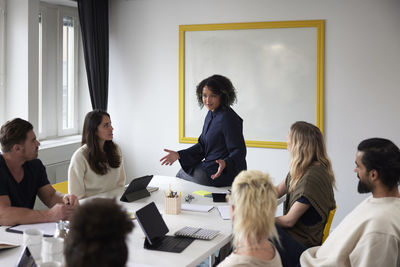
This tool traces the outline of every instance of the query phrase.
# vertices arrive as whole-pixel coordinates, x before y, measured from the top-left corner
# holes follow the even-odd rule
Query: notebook
[[[162,251],[180,253],[195,240],[193,238],[172,236],[165,235],[169,232],[169,230],[162,217],[154,202],[152,202],[144,207],[136,211],[135,215],[140,226],[146,237],[144,247],[146,249]]]
[[[181,206],[181,210],[189,211],[204,212],[208,212],[215,207],[211,205],[207,205],[191,204],[187,204],[183,203]]]
[[[133,179],[121,197],[120,200],[124,202],[130,202],[143,198],[150,196],[150,192],[149,192],[146,187],[150,182],[153,177],[153,175],[148,175],[146,176],[145,176]]]

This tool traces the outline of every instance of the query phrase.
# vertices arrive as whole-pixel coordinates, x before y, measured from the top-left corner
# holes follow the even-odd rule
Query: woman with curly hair
[[[105,111],[95,110],[88,113],[85,118],[83,129],[81,146],[72,156],[68,172],[68,188],[69,192],[75,194],[79,199],[109,191],[119,187],[123,189],[126,179],[121,152],[119,148],[113,141],[113,129],[111,122],[110,115]]]
[[[197,99],[201,109],[204,105],[209,110],[206,117],[201,135],[198,139],[198,143],[191,147],[177,152],[167,149],[163,150],[169,154],[160,159],[162,165],[171,165],[178,159],[182,167],[176,176],[180,178],[204,185],[211,186],[230,186],[238,173],[243,170],[247,170],[246,158],[246,147],[243,135],[243,121],[230,106],[236,101],[236,95],[234,87],[229,79],[221,75],[214,75],[205,79],[198,84],[196,91]]]

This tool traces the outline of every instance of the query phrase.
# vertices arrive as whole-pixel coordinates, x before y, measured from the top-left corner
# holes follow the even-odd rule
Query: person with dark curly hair
[[[236,101],[236,93],[234,87],[229,79],[221,75],[214,75],[205,79],[198,84],[196,91],[197,99],[201,109],[205,105],[209,111],[206,117],[201,135],[198,139],[198,143],[187,149],[176,152],[168,149],[163,150],[169,154],[160,159],[162,165],[171,165],[178,159],[182,167],[176,176],[180,178],[204,185],[221,187],[222,186],[230,186],[238,173],[243,170],[247,169],[246,158],[246,147],[243,135],[243,121],[230,106]]]
[[[113,141],[113,128],[111,124],[110,116],[106,111],[95,110],[88,113],[85,118],[82,136],[81,146],[72,156],[68,172],[68,188],[69,192],[75,194],[79,199],[95,195],[102,192],[106,192],[118,188],[123,188],[126,180],[126,176],[123,164],[122,154],[118,146]]]
[[[64,249],[65,260],[67,267],[83,267],[88,266],[107,267],[111,266],[116,267],[125,266],[128,256],[128,249],[126,243],[126,237],[133,229],[134,225],[128,215],[114,199],[100,198],[95,198],[84,203],[74,213],[70,221],[70,229],[65,240]]]

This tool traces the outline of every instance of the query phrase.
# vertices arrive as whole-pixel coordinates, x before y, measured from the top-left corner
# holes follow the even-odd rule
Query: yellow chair
[[[57,183],[52,185],[55,190],[60,192],[64,194],[68,194],[68,181],[64,181],[64,182]]]
[[[334,215],[336,211],[337,207],[336,207],[330,211],[328,215],[327,221],[324,228],[323,233],[322,244],[326,240],[329,234],[330,230],[330,229]]]

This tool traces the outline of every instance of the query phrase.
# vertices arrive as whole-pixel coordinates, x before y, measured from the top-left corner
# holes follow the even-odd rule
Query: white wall
[[[37,101],[29,103],[29,97],[37,96],[38,88],[38,60],[37,56],[38,46],[38,37],[37,16],[39,8],[39,0],[7,0],[6,27],[6,80],[5,103],[6,119],[16,117],[21,117],[30,120],[33,125],[37,126],[37,114],[30,111],[35,110],[35,104],[37,107]]]
[[[190,146],[178,143],[178,26],[182,24],[194,24],[319,19],[326,19],[325,52],[325,129],[328,153],[332,161],[337,181],[336,197],[338,208],[334,221],[333,227],[366,196],[356,193],[357,178],[353,172],[356,147],[363,138],[377,136],[389,138],[400,146],[399,100],[400,93],[400,0],[331,1],[307,0],[300,1],[246,0],[206,0],[202,1],[188,0],[115,0],[110,2],[110,63],[109,108],[115,130],[116,141],[122,146],[128,178],[146,174],[175,175],[179,168],[179,164],[169,167],[160,166],[159,159],[165,154],[161,151],[165,147],[178,150]],[[287,151],[274,149],[248,148],[248,168],[269,172],[277,183],[284,178],[288,170],[289,157]],[[247,88],[237,88],[243,92]]]
[[[69,143],[57,146],[49,147],[43,146],[39,151],[38,157],[46,167],[47,176],[51,184],[56,183],[64,181],[68,179],[68,168],[70,160],[75,150],[76,150],[80,147],[80,143],[76,142],[69,142]]]
[[[0,0],[0,121],[4,121],[3,120],[5,116],[5,62],[5,49],[6,41],[5,43],[6,25],[5,11],[6,9],[6,1],[4,0]]]

